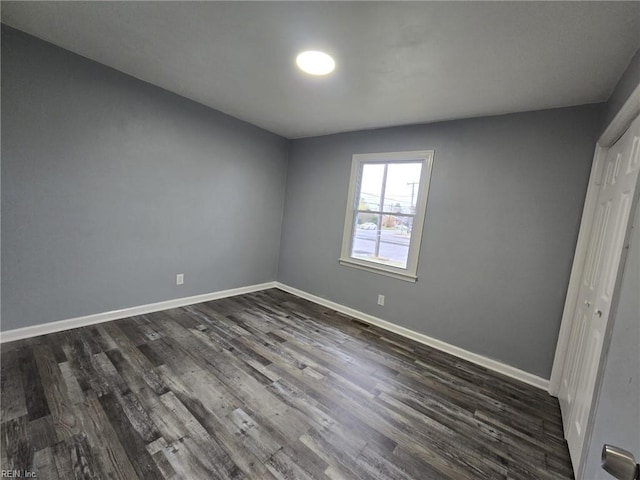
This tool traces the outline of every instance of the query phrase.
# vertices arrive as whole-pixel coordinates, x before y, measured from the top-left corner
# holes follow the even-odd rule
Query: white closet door
[[[562,379],[559,397],[562,410],[565,432],[574,468],[579,467],[585,439],[586,424],[592,405],[596,378],[615,287],[617,282],[627,234],[630,214],[634,198],[640,166],[640,116],[616,143],[610,148],[604,165],[594,222],[590,235],[589,245],[574,317]]]

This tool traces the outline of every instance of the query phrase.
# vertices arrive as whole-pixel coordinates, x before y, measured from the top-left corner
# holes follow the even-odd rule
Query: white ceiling
[[[2,22],[89,58],[289,138],[295,138],[369,128],[515,112],[606,101],[640,43],[640,2],[160,2],[2,2]],[[295,54],[304,49],[322,49],[333,55],[338,67],[330,77],[312,78],[296,70]]]

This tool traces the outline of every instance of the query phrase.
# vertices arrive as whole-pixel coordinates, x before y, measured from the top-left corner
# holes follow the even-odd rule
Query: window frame
[[[349,186],[341,252],[339,264],[391,277],[410,282],[416,282],[419,256],[426,212],[427,201],[434,155],[434,150],[357,154],[353,154]],[[357,218],[363,165],[375,163],[386,164],[423,162],[413,222],[406,268],[396,267],[362,259],[351,257],[351,249],[355,232],[355,223]],[[380,205],[381,212],[384,212],[384,205]]]

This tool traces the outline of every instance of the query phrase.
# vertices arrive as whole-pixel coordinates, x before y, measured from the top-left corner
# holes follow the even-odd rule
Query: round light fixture
[[[320,51],[306,51],[299,54],[296,59],[296,63],[301,70],[312,75],[326,75],[332,72],[335,68],[335,62],[332,57],[325,53]]]

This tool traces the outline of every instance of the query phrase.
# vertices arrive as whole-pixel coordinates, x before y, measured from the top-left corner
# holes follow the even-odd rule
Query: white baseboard
[[[442,351],[471,362],[488,369],[515,379],[538,388],[548,391],[549,385],[549,380],[508,365],[425,335],[376,317],[331,301],[281,283],[276,281],[276,288],[318,304],[345,314],[367,323],[374,325]]]
[[[102,313],[95,314],[36,325],[0,332],[0,343],[4,343],[61,331],[100,323],[169,309],[208,301],[250,293],[276,287],[276,282],[268,282],[260,284],[186,297]]]
[[[353,317],[365,322],[395,333],[497,372],[544,390],[548,391],[550,381],[519,369],[414,331],[379,318],[322,298],[276,281],[265,283],[155,303],[53,322],[0,332],[0,343],[4,343],[51,333],[154,312],[238,295],[274,288],[278,288],[289,293]]]

